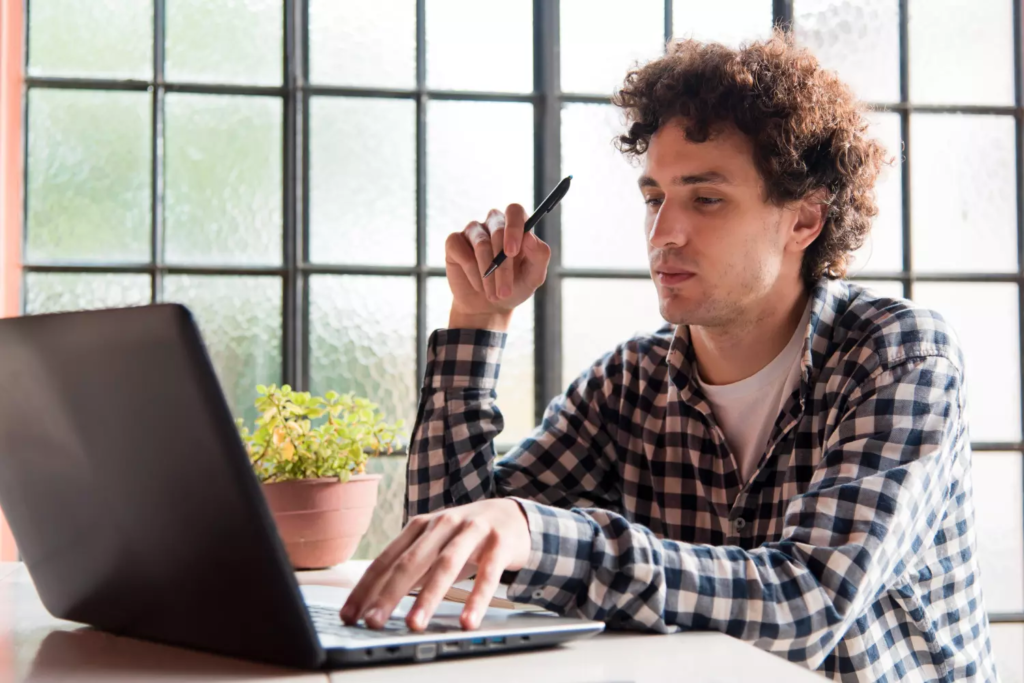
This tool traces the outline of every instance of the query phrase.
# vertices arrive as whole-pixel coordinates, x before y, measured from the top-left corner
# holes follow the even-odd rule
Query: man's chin
[[[673,297],[665,298],[663,297],[659,299],[659,307],[661,315],[667,322],[677,325],[681,325],[699,324],[695,319],[700,317],[700,307],[688,301],[682,300],[678,297]]]
[[[702,289],[682,292],[677,289],[668,288],[664,289],[658,288],[660,314],[665,320],[676,325],[695,325],[700,326],[712,324],[719,318],[716,314],[718,307],[712,299]]]

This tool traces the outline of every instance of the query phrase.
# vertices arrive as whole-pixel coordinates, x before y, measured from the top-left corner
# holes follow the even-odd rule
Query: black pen
[[[569,175],[560,182],[542,202],[536,210],[526,221],[524,225],[524,235],[530,232],[543,217],[546,214],[552,210],[565,195],[569,189],[571,180],[573,176]],[[482,278],[486,278],[494,272],[507,258],[503,249],[493,260],[490,266],[484,274]]]

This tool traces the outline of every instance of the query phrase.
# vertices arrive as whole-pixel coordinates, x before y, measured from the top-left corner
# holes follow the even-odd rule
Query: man
[[[503,426],[494,395],[509,317],[544,281],[550,251],[538,237],[523,234],[524,210],[515,203],[447,239],[447,277],[454,295],[449,328],[432,334],[421,403],[410,449],[407,498],[408,526],[371,566],[341,613],[344,620],[379,627],[411,587],[423,586],[407,623],[419,630],[459,575],[476,571],[475,589],[462,616],[463,627],[474,629],[504,571],[515,572],[508,596],[565,613],[603,620],[613,627],[649,630],[716,629],[843,680],[996,680],[977,566],[962,356],[951,330],[939,316],[905,301],[881,298],[841,280],[876,211],[872,190],[885,153],[867,134],[862,110],[844,84],[781,34],[738,51],[691,41],[674,44],[668,55],[630,73],[615,100],[631,125],[619,141],[621,151],[644,158],[639,186],[646,205],[645,234],[662,315],[673,326],[626,342],[597,362],[548,407],[542,425],[498,462],[491,443]],[[502,247],[510,257],[491,279],[480,275]]]

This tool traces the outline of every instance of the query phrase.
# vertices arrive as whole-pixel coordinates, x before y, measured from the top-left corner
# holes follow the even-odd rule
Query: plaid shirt
[[[780,413],[755,474],[743,485],[736,462],[693,375],[695,358],[685,325],[629,340],[597,362],[550,404],[536,432],[496,462],[492,442],[504,426],[494,394],[505,335],[481,330],[437,330],[430,338],[427,370],[408,460],[407,516],[497,496],[514,497],[526,514],[532,539],[531,557],[508,590],[511,598],[617,626],[661,632],[713,628],[839,680],[996,680],[977,562],[962,356],[953,332],[939,315],[902,300],[884,299],[848,282],[822,280],[813,290],[800,385]]]

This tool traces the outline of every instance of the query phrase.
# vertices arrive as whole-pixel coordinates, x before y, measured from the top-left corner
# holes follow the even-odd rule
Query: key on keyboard
[[[414,633],[407,626],[403,620],[391,618],[380,630],[370,629],[363,625],[349,626],[343,623],[336,608],[313,605],[306,605],[310,614],[316,631],[323,633],[360,639],[372,639],[387,638]],[[460,628],[430,623],[424,631],[419,633],[433,634],[461,630]]]

